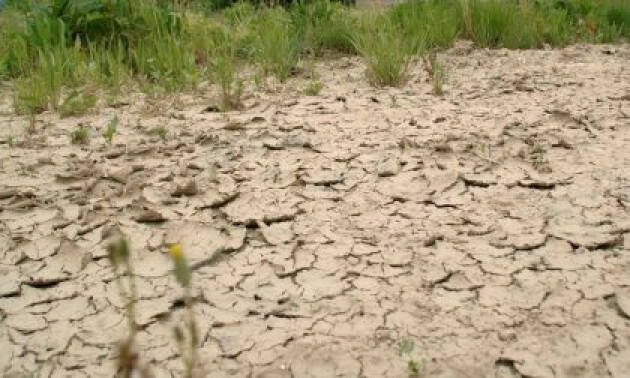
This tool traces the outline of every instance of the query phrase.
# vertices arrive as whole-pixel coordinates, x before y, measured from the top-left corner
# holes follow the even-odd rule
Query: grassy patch
[[[167,139],[169,131],[167,127],[165,126],[157,126],[147,131],[147,134],[150,135],[157,136],[164,141]]]
[[[264,75],[273,75],[281,82],[285,81],[290,75],[293,69],[297,64],[299,58],[300,46],[298,36],[290,20],[289,15],[283,8],[276,7],[274,8],[262,8],[259,12],[254,29],[255,38],[253,42],[253,51],[254,59],[260,67]]]
[[[220,109],[224,111],[237,110],[242,108],[242,103],[241,98],[243,91],[244,84],[239,72],[241,63],[238,59],[238,42],[234,35],[225,27],[221,25],[216,25],[204,32],[206,40],[202,48],[204,52],[203,54],[208,70],[209,77],[219,86],[220,92]]]
[[[238,109],[244,82],[242,70],[256,69],[255,81],[262,83],[269,75],[284,82],[295,72],[301,59],[306,56],[315,58],[329,52],[361,55],[367,67],[367,79],[377,86],[401,85],[405,82],[409,62],[430,50],[448,48],[459,38],[468,38],[481,47],[519,49],[566,45],[575,42],[615,42],[630,37],[630,2],[623,0],[412,0],[376,11],[355,9],[331,0],[294,1],[290,4],[269,6],[256,2],[207,1],[111,0],[42,0],[37,2],[10,1],[0,15],[0,79],[14,81],[15,111],[24,114],[35,114],[48,110],[77,115],[91,108],[91,97],[67,96],[75,92],[105,90],[107,95],[117,96],[123,88],[140,88],[151,94],[197,90],[200,83],[209,80],[219,85],[222,110]]]
[[[74,90],[60,103],[58,110],[61,117],[67,117],[80,115],[84,114],[91,109],[96,106],[97,99],[95,95],[90,93],[81,92]]]
[[[89,144],[89,136],[90,130],[87,126],[80,124],[72,131],[70,135],[70,139],[72,144],[82,145],[86,145]]]
[[[354,26],[353,19],[348,13],[347,9],[338,3],[331,2],[330,0],[315,0],[310,2],[300,1],[294,3],[290,10],[293,25],[297,33],[302,41],[303,49],[309,52],[319,55],[327,50],[345,53],[353,53],[355,50],[351,37]]]
[[[415,0],[394,5],[389,13],[391,20],[404,34],[408,38],[422,39],[415,47],[440,48],[446,48],[452,46],[459,34],[461,28],[459,16],[456,11],[457,5],[456,1],[445,0],[433,0],[423,1]]]
[[[377,86],[397,86],[406,82],[408,67],[423,40],[415,37],[407,38],[390,18],[380,14],[366,14],[360,21],[360,25],[353,38],[353,42],[356,49],[363,58],[366,65],[366,74],[371,83]]]

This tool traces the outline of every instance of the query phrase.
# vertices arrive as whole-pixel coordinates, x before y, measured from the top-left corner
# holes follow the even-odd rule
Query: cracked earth
[[[435,97],[421,64],[414,65],[409,83],[400,89],[372,89],[365,81],[359,58],[342,58],[321,62],[318,68],[325,89],[316,97],[299,94],[307,79],[294,77],[285,88],[246,97],[244,112],[212,113],[204,93],[165,103],[134,95],[91,116],[63,119],[51,114],[40,115],[34,135],[22,136],[27,119],[11,115],[8,102],[0,119],[2,139],[17,134],[17,145],[0,144],[0,370],[7,377],[35,371],[46,377],[114,376],[117,341],[127,333],[124,309],[104,247],[114,227],[131,239],[139,292],[138,313],[140,354],[158,377],[181,376],[183,367],[170,329],[183,318],[182,293],[172,276],[167,244],[180,241],[194,269],[193,282],[196,314],[202,341],[200,355],[208,377],[406,377],[408,366],[396,347],[401,340],[412,340],[416,346],[411,357],[422,363],[421,377],[515,378],[592,377],[628,378],[630,367],[630,46],[579,46],[547,51],[479,50],[462,43],[438,56],[450,71],[445,96]],[[68,135],[80,121],[93,125],[89,146],[70,145]],[[121,120],[112,147],[100,135],[115,113]],[[146,131],[162,125],[170,130],[165,142]]]

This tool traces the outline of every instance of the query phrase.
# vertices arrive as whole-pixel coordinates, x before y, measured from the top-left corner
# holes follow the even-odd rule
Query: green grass
[[[438,48],[447,48],[452,46],[460,33],[460,23],[459,16],[456,10],[458,3],[454,1],[444,0],[431,0],[427,1],[410,1],[397,4],[392,7],[390,13],[390,17],[407,38],[418,38],[422,39],[423,44],[418,44],[417,47]]]
[[[209,78],[217,84],[220,90],[220,102],[219,106],[222,111],[238,110],[242,108],[242,104],[241,97],[243,92],[244,84],[240,76],[240,67],[241,63],[238,59],[238,41],[235,35],[231,34],[229,29],[221,25],[215,25],[211,26],[201,26],[206,29],[200,32],[200,39],[204,39],[199,48],[200,55],[207,66]]]
[[[74,89],[60,104],[58,108],[59,113],[61,117],[68,117],[81,115],[87,113],[91,109],[95,107],[97,101],[97,97],[93,94],[85,92],[80,92]]]
[[[429,72],[432,82],[432,93],[437,96],[442,96],[444,93],[444,85],[447,79],[447,71],[445,67],[437,60],[436,54],[433,52],[429,54],[428,53],[428,57],[425,61],[425,69]]]
[[[169,131],[167,127],[165,126],[158,126],[148,130],[147,133],[149,135],[158,136],[161,140],[165,141],[167,139]]]
[[[117,127],[119,123],[119,120],[117,116],[114,116],[107,124],[105,130],[104,130],[102,135],[109,145],[111,145],[113,141],[113,139],[117,131]]]
[[[320,93],[323,88],[323,85],[321,81],[312,79],[314,80],[309,81],[305,89],[304,88],[304,93],[308,96],[316,96]]]
[[[297,64],[299,58],[300,48],[300,42],[297,34],[294,28],[288,13],[282,8],[277,7],[273,8],[264,8],[260,10],[253,28],[255,37],[253,41],[253,56],[265,76],[272,75],[276,77],[280,82],[284,82],[291,74],[292,70]]]
[[[470,39],[479,47],[520,49],[567,45],[578,42],[601,43],[616,42],[630,38],[630,1],[619,0],[411,0],[376,12],[351,8],[330,0],[295,1],[286,7],[264,5],[260,2],[237,2],[229,6],[230,0],[177,2],[156,0],[43,0],[35,2],[11,1],[0,15],[0,80],[13,81],[15,111],[21,114],[36,114],[50,109],[66,115],[82,114],[95,104],[89,94],[104,91],[103,95],[116,97],[123,91],[141,89],[152,94],[198,90],[201,83],[212,82],[219,88],[220,107],[224,110],[239,109],[247,71],[256,70],[255,80],[262,82],[271,75],[281,82],[300,72],[301,62],[327,53],[360,55],[366,65],[366,78],[376,86],[401,85],[407,80],[409,63],[427,51],[448,48],[458,39]],[[185,10],[180,4],[189,4]]]
[[[420,50],[424,39],[415,37],[407,38],[391,19],[381,14],[374,14],[366,13],[362,18],[353,38],[354,46],[366,63],[366,74],[369,81],[377,86],[398,86],[404,83],[408,77],[408,68],[416,52]]]
[[[79,124],[71,133],[70,135],[70,139],[72,144],[83,145],[89,144],[90,130],[87,126]]]
[[[353,18],[349,16],[347,9],[338,3],[334,3],[329,0],[319,0],[310,2],[302,1],[295,2],[291,7],[290,12],[293,24],[302,41],[303,49],[314,54],[320,55],[326,51],[335,51],[343,53],[354,53],[355,49],[351,38],[354,27]]]

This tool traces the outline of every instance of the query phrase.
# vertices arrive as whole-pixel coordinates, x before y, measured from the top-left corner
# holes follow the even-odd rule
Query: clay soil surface
[[[604,377],[627,378],[630,371],[630,45],[575,46],[560,50],[536,51],[479,50],[460,44],[438,57],[449,70],[445,96],[434,96],[421,62],[414,64],[409,82],[400,89],[376,89],[368,86],[358,57],[320,61],[316,68],[325,87],[318,97],[301,94],[308,80],[298,75],[276,92],[250,92],[242,112],[213,113],[209,97],[185,96],[176,101],[155,101],[139,96],[123,96],[119,104],[85,117],[61,119],[52,113],[38,116],[35,132],[23,135],[29,119],[13,115],[7,102],[0,117],[2,140],[15,135],[15,145],[0,144],[0,370],[6,374],[39,370],[44,377],[109,377],[115,373],[115,343],[127,333],[123,305],[105,250],[108,236],[118,229],[131,240],[139,293],[138,314],[140,355],[158,377],[181,376],[182,365],[171,329],[183,319],[182,293],[172,276],[167,244],[180,241],[194,269],[193,286],[202,345],[199,353],[208,377],[407,377],[407,358],[421,362],[421,377]],[[69,135],[81,121],[92,126],[89,145],[71,145]],[[101,136],[104,126],[116,113],[121,120],[112,147]],[[405,339],[416,343],[411,356],[399,356],[398,344]],[[162,125],[169,130],[165,140],[148,132]]]

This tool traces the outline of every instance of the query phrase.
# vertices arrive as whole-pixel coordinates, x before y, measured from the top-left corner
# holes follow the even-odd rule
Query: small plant
[[[77,128],[73,131],[72,131],[70,135],[71,143],[74,144],[81,145],[85,145],[89,143],[89,128],[83,124],[79,124]]]
[[[89,109],[93,108],[96,104],[96,96],[89,94],[82,94],[75,90],[59,105],[59,113],[61,117],[67,117],[81,115],[86,113]]]
[[[36,78],[20,78],[15,81],[14,107],[17,114],[37,114],[41,113],[47,109],[49,105],[49,93],[44,85]]]
[[[391,104],[392,108],[396,108],[400,106],[398,104],[398,99],[396,95],[392,94],[390,97],[391,101]]]
[[[391,20],[381,15],[368,15],[362,19],[362,25],[355,34],[353,42],[357,50],[364,59],[366,66],[366,74],[370,82],[377,86],[399,86],[407,80],[407,71],[415,52],[419,50],[419,40],[415,38],[406,38]]]
[[[111,145],[114,137],[117,131],[117,126],[119,122],[118,116],[116,114],[107,124],[105,129],[103,133],[103,136],[107,142],[107,143]]]
[[[323,83],[322,85],[321,81],[312,79],[313,80],[310,80],[304,91],[304,93],[308,96],[317,96],[323,88]]]
[[[547,156],[547,152],[544,146],[539,143],[533,145],[531,152],[531,161],[534,168],[538,171],[542,173],[551,173],[551,167]]]
[[[118,349],[118,368],[123,377],[132,377],[137,370],[141,378],[147,378],[152,376],[147,366],[139,363],[135,342],[138,327],[136,321],[136,304],[138,300],[138,295],[131,255],[131,251],[129,243],[125,238],[121,237],[111,242],[107,247],[109,260],[112,267],[121,298],[125,301],[125,308],[127,316],[128,327],[129,333],[126,339],[120,342]],[[126,284],[123,278],[124,274],[127,276]]]
[[[147,132],[150,136],[151,135],[157,136],[164,141],[167,139],[168,133],[168,129],[166,126],[162,125],[163,126],[158,126],[151,129]]]
[[[181,327],[177,326],[174,329],[175,338],[180,349],[180,353],[183,359],[186,370],[185,378],[193,378],[195,370],[198,366],[198,352],[199,340],[198,329],[194,314],[193,305],[193,300],[191,292],[192,271],[183,253],[182,245],[178,244],[174,244],[169,247],[169,251],[174,264],[174,274],[177,281],[184,290],[184,300],[187,312],[187,322],[189,342],[186,348],[184,332]]]
[[[412,340],[408,339],[404,339],[399,343],[398,348],[400,356],[407,358],[407,368],[410,376],[416,376],[420,373],[421,367],[421,363],[411,357],[411,353],[415,350],[415,344]]]
[[[9,135],[6,139],[6,143],[9,147],[13,147],[15,145],[16,141],[16,139],[14,135]]]
[[[431,78],[432,82],[432,93],[437,96],[442,96],[444,93],[444,85],[446,81],[447,76],[447,72],[445,68],[437,59],[435,52],[429,54],[428,59],[425,59],[425,69],[429,74]]]
[[[300,36],[303,44],[306,50],[311,50],[312,53],[319,55],[326,49],[348,53],[354,52],[354,48],[352,44],[350,36],[353,29],[352,22],[353,18],[348,16],[346,9],[340,3],[329,0],[313,0],[311,1],[293,1],[289,10],[295,30]]]
[[[260,12],[254,32],[256,37],[253,43],[253,48],[254,58],[260,67],[265,76],[272,75],[276,77],[280,82],[284,82],[290,75],[297,63],[299,58],[299,41],[290,19],[286,11],[280,7],[262,9]]]
[[[237,45],[234,37],[224,28],[217,28],[210,31],[212,37],[206,47],[209,51],[206,53],[207,57],[207,62],[210,69],[211,78],[219,85],[221,91],[220,104],[220,110],[224,111],[237,110],[242,108],[243,81],[239,76],[239,70],[237,58]]]

